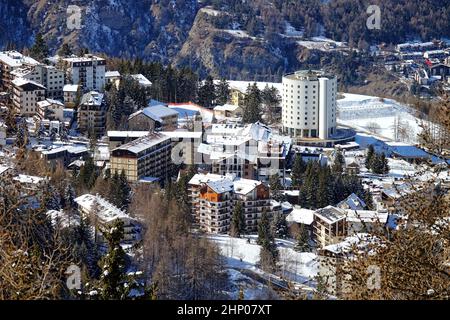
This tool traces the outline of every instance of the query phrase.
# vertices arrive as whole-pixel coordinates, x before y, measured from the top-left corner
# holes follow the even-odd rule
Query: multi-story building
[[[81,102],[76,100],[81,96],[81,87],[78,85],[65,85],[63,88],[63,93],[64,103],[67,108],[74,108],[77,102]]]
[[[98,195],[85,194],[74,199],[78,206],[80,214],[89,218],[91,222],[95,224],[94,228],[104,228],[112,225],[115,221],[119,220],[123,222],[124,226],[124,240],[133,242],[140,239],[140,226],[137,220],[131,217],[125,212]],[[104,240],[101,232],[97,232],[101,240]]]
[[[192,213],[202,230],[212,233],[224,233],[229,231],[230,227],[233,210],[238,201],[242,204],[247,231],[250,232],[256,231],[258,222],[265,210],[268,214],[279,213],[279,208],[274,206],[271,201],[269,189],[266,185],[259,181],[239,178],[233,175],[228,175],[224,176],[215,174],[207,174],[196,174],[189,182],[189,190],[191,199]]]
[[[234,174],[238,177],[253,179],[263,180],[267,179],[270,175],[277,174],[284,175],[285,161],[291,147],[291,138],[287,136],[282,136],[275,133],[268,127],[260,123],[255,123],[243,126],[238,124],[213,124],[210,130],[206,131],[206,141],[200,145],[197,150],[198,154],[203,155],[203,161],[211,165],[212,173],[223,175],[229,173]]]
[[[11,74],[14,79],[21,78],[33,81],[42,85],[46,88],[46,97],[53,99],[63,99],[63,90],[65,79],[64,72],[52,66],[48,66],[43,64],[28,66],[17,69],[11,72]]]
[[[50,99],[46,99],[37,103],[39,110],[43,110],[45,117],[46,118],[50,120],[58,120],[62,122],[65,120],[64,117],[64,104],[61,102],[57,100]]]
[[[335,134],[336,128],[336,110],[337,80],[335,76],[327,75],[323,72],[319,71],[304,70],[289,74],[284,76],[282,80],[282,121],[284,133],[288,134],[292,137],[303,139],[304,138],[318,138],[324,140]]]
[[[347,234],[346,213],[345,209],[343,209],[331,206],[327,206],[327,207],[319,209],[314,212],[313,229],[313,234],[315,239],[318,244],[322,247],[341,241]]]
[[[110,167],[113,174],[118,171],[119,175],[123,170],[129,182],[136,182],[140,180],[145,181],[164,181],[170,176],[172,169],[171,153],[172,145],[170,137],[157,133],[153,133],[113,149],[110,156]]]
[[[178,112],[164,105],[153,105],[145,108],[134,113],[129,116],[129,129],[137,131],[141,130],[146,131],[152,131],[156,129],[163,131],[172,130],[176,129],[178,124]]]
[[[106,106],[103,97],[105,96],[100,93],[95,91],[91,91],[83,95],[80,105],[78,108],[78,128],[81,132],[86,133],[93,134],[97,136],[101,135],[104,131],[106,124]]]
[[[4,123],[0,121],[0,148],[4,147],[6,144],[6,140],[7,134],[6,136],[7,127]]]
[[[13,99],[12,99],[14,107],[18,113],[23,116],[38,116],[42,118],[44,115],[44,111],[39,106],[38,102],[45,99],[45,87],[33,81],[32,81],[19,78],[12,81]]]
[[[39,65],[40,63],[30,57],[22,55],[22,54],[16,51],[7,51],[3,52],[0,52],[0,88],[5,91],[12,91],[12,86],[11,82],[15,77],[11,73],[16,70],[26,67],[31,67]]]
[[[66,71],[66,76],[69,83],[81,85],[84,91],[94,90],[97,91],[103,91],[105,86],[105,76],[106,60],[102,58],[92,55],[86,55],[82,57],[71,57],[63,59],[65,65]]]

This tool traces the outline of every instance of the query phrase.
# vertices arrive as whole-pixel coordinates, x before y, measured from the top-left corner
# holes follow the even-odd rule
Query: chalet
[[[128,119],[128,125],[130,130],[137,131],[152,131],[156,130],[165,131],[176,129],[178,124],[178,112],[164,105],[156,105],[154,106],[150,106],[136,112],[130,115]]]

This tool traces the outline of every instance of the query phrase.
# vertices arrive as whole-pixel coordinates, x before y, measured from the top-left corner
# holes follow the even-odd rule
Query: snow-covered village
[[[393,42],[361,47],[326,37],[323,30],[315,35],[286,20],[281,39],[292,39],[311,54],[332,55],[336,68],[308,63],[288,65],[265,80],[248,72],[247,78],[197,72],[194,61],[182,66],[120,53],[115,55],[65,41],[56,47],[50,35],[36,34],[29,46],[0,42],[0,299],[128,300],[448,300],[450,283],[449,233],[450,209],[450,42],[445,37],[431,41]],[[396,83],[408,88],[402,97],[368,88],[369,79],[359,86],[353,83],[368,65],[391,75]],[[267,41],[234,22],[224,33],[241,41]],[[206,0],[197,13],[213,19],[223,16],[220,6]]]

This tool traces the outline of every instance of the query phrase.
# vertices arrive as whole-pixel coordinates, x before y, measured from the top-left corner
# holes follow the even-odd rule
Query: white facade
[[[35,82],[19,78],[12,81],[13,89],[13,104],[16,109],[20,114],[22,116],[29,116],[31,117],[37,115],[43,118],[43,111],[37,103],[45,99],[45,87]]]
[[[16,70],[11,73],[14,79],[21,78],[28,80],[33,81],[42,85],[46,88],[46,97],[53,99],[59,99],[63,97],[63,90],[65,79],[63,71],[59,70],[54,67],[41,64],[41,65],[32,66],[19,69]]]
[[[314,138],[327,139],[336,132],[336,107],[337,81],[336,77],[327,75],[319,71],[298,71],[298,72],[284,76],[282,82],[282,115],[283,131],[293,137],[306,138]]]
[[[103,91],[105,84],[106,60],[102,58],[95,56],[91,55],[87,55],[83,57],[73,57],[62,59],[66,65],[67,69],[66,68],[67,74],[68,82],[72,84],[77,84],[81,85],[84,91],[88,91],[92,90],[97,91]]]

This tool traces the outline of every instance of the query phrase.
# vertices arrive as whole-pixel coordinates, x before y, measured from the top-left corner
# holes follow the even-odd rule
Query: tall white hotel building
[[[328,75],[321,71],[302,70],[291,74],[285,75],[282,80],[282,116],[283,132],[297,139],[318,138],[324,140],[328,139],[336,132],[336,108],[337,80],[335,76]]]

